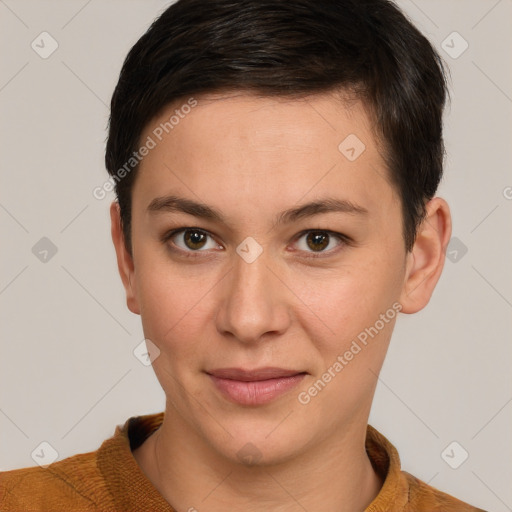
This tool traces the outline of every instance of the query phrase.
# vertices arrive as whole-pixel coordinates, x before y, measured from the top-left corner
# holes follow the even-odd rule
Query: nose
[[[287,302],[286,288],[276,276],[276,269],[270,267],[268,260],[263,254],[250,264],[237,255],[234,257],[234,267],[224,280],[220,305],[216,316],[217,330],[224,335],[231,335],[241,342],[247,344],[253,344],[260,341],[264,338],[274,337],[284,334],[290,325],[290,306]]]

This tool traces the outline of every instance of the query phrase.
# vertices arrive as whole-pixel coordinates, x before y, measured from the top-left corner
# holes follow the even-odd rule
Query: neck
[[[142,444],[133,454],[140,467],[162,496],[178,511],[196,511],[221,512],[228,508],[250,512],[268,511],[283,512],[303,512],[307,510],[321,510],[327,512],[345,512],[364,511],[379,492],[382,482],[373,469],[365,449],[366,422],[359,427],[352,426],[332,438],[328,438],[286,461],[273,464],[248,466],[224,457],[213,449],[174,412],[164,415],[164,421],[159,429]]]

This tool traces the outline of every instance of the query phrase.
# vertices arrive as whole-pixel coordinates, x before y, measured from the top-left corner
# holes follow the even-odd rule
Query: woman
[[[106,166],[111,178],[95,195],[115,186],[118,200],[111,206],[112,236],[130,311],[141,316],[149,357],[166,397],[166,413],[132,418],[97,450],[42,467],[1,473],[0,500],[3,510],[218,511],[222,510],[421,511],[479,511],[403,472],[395,448],[367,422],[375,389],[397,316],[418,312],[428,303],[442,270],[451,230],[449,207],[435,193],[442,174],[442,115],[445,99],[445,78],[438,54],[394,5],[387,1],[180,0],[168,8],[129,52],[112,99]]]

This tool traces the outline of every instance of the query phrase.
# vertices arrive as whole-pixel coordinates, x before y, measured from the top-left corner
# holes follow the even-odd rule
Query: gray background
[[[52,445],[61,459],[77,453],[95,450],[127,417],[164,410],[164,395],[152,371],[132,355],[143,338],[139,318],[127,310],[110,239],[108,213],[110,199],[96,200],[91,191],[106,179],[103,161],[109,101],[125,54],[165,5],[164,1],[50,1],[0,0],[0,41],[3,63],[0,75],[1,182],[0,203],[1,241],[0,306],[1,330],[0,387],[0,470],[36,465],[30,454],[44,440]],[[454,220],[454,236],[443,276],[429,306],[417,315],[400,317],[382,374],[370,421],[399,448],[404,469],[435,486],[483,508],[499,512],[512,509],[512,388],[511,384],[512,238],[511,114],[512,110],[511,32],[512,1],[405,0],[399,3],[439,50],[451,68],[452,102],[446,117],[447,166],[440,194],[450,202]],[[455,470],[440,455],[453,440],[469,453],[469,458]],[[30,45],[45,30],[59,43],[56,51],[44,60]],[[58,248],[55,255],[48,251],[46,237]],[[451,454],[451,463],[462,455],[458,446]],[[465,43],[454,30],[470,45],[460,56]]]

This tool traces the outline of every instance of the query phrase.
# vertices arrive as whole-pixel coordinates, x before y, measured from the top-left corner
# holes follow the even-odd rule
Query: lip
[[[231,401],[243,405],[261,405],[269,402],[286,393],[298,385],[307,373],[298,371],[272,367],[267,367],[258,369],[250,370],[238,368],[227,368],[214,370],[206,372],[217,389],[227,398]]]

